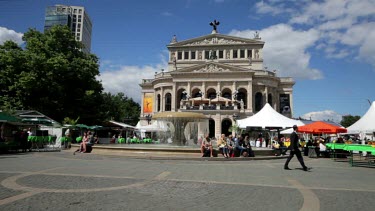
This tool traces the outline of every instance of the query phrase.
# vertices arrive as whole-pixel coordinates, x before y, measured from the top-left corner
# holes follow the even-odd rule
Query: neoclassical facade
[[[228,134],[229,127],[235,123],[236,118],[244,118],[252,115],[259,111],[266,103],[270,104],[274,109],[290,117],[293,111],[293,86],[296,82],[291,78],[277,77],[276,72],[267,70],[263,65],[263,47],[264,43],[256,32],[253,39],[249,39],[219,34],[215,27],[211,34],[178,42],[175,35],[167,46],[169,53],[168,70],[157,71],[153,79],[143,79],[140,85],[142,89],[142,101],[141,122],[144,126],[155,113],[167,111],[180,112],[200,112],[210,119],[209,124],[209,131],[210,137],[217,137],[223,133]]]

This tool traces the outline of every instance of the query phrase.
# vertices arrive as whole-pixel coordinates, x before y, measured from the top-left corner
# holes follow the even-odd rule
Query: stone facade
[[[254,39],[248,39],[219,34],[214,30],[211,34],[179,42],[175,36],[167,47],[169,51],[168,69],[155,74],[154,79],[144,79],[140,85],[142,89],[142,103],[141,120],[142,124],[147,124],[147,117],[159,112],[170,111],[199,112],[210,118],[210,136],[218,137],[222,133],[228,134],[228,128],[235,123],[235,118],[244,118],[252,115],[260,110],[265,103],[269,103],[276,110],[288,116],[292,116],[293,106],[293,99],[292,95],[294,82],[292,78],[277,77],[276,71],[268,71],[263,65],[263,47],[265,43],[260,39],[259,34],[255,34]]]

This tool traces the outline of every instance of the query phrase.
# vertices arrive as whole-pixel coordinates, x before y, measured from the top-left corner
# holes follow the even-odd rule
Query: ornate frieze
[[[231,71],[229,69],[225,69],[220,67],[217,66],[219,65],[213,64],[208,64],[203,67],[199,69],[192,71],[195,72],[227,72]]]
[[[210,39],[206,39],[190,43],[183,45],[186,46],[197,46],[201,45],[216,44],[220,45],[221,44],[245,44],[246,42],[236,40],[232,40],[221,38],[214,37]]]

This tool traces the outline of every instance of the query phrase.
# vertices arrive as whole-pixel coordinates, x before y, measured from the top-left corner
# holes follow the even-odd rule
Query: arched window
[[[161,106],[161,97],[159,93],[157,96],[157,111],[160,112]]]
[[[269,105],[270,103],[271,107],[273,107],[272,100],[272,95],[270,92],[268,95],[268,100],[267,98]]]
[[[171,111],[171,94],[169,93],[168,92],[165,96],[165,111]]]
[[[193,98],[200,97],[202,97],[202,93],[201,90],[197,89],[194,89],[192,92],[192,94]]]
[[[261,110],[263,106],[263,97],[262,93],[258,92],[255,94],[255,112],[257,112]]]
[[[210,99],[215,99],[217,97],[216,90],[211,88],[208,90],[207,91],[207,97]]]
[[[222,97],[232,100],[232,93],[230,89],[227,88],[223,90],[222,90],[221,94],[222,92]]]
[[[237,97],[237,101],[241,102],[240,101],[242,100],[244,105],[244,109],[248,108],[247,107],[247,90],[242,88],[238,90]],[[237,105],[240,106],[240,104]]]

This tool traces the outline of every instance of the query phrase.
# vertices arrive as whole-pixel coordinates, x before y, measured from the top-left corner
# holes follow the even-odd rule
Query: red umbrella
[[[331,134],[342,133],[346,133],[347,131],[347,129],[321,121],[318,121],[313,123],[301,126],[298,127],[298,132],[311,133],[318,133]]]

